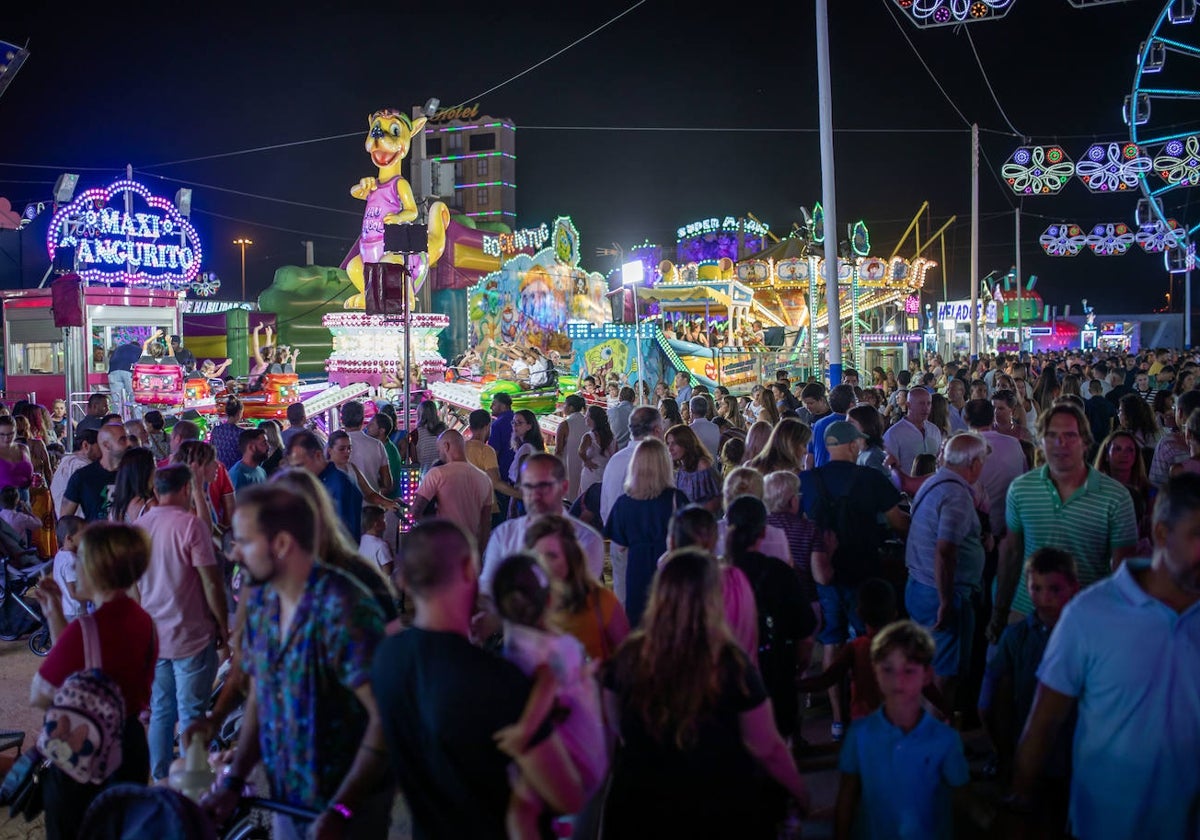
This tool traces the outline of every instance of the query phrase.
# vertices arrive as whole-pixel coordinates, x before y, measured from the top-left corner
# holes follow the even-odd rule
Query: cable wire
[[[268,145],[246,149],[200,156],[172,161],[142,165],[138,168],[143,170],[236,156],[299,146],[360,136],[364,133],[360,130],[335,135]]]
[[[305,203],[232,189],[164,176],[135,169],[135,173],[179,184],[261,200],[310,209],[321,210],[358,217],[362,217],[362,213],[343,209]]]
[[[782,133],[815,134],[819,132],[819,128],[771,128],[738,126],[732,127],[702,127],[640,126],[529,126],[521,125],[521,131],[593,131],[638,132],[689,133],[701,132],[718,133]],[[958,134],[969,133],[969,129],[925,128],[896,129],[843,128],[834,130],[835,133],[852,134],[895,134],[899,133]]]
[[[964,26],[968,42],[986,86],[996,106],[1005,122],[1013,133],[1019,136],[1024,136],[1015,127],[1002,106],[997,96],[979,55],[970,32],[970,26]]]
[[[0,167],[4,167],[57,170],[61,172],[80,172],[84,171],[93,172],[125,172],[124,167],[119,168],[111,167],[91,167],[26,164],[6,162],[0,162]]]
[[[542,60],[502,82],[489,88],[481,93],[475,95],[468,98],[454,107],[461,107],[466,104],[480,99],[529,73],[561,55],[570,49],[586,40],[646,3],[646,0],[639,0],[634,5],[621,12],[603,24]]]
[[[926,62],[891,8],[890,0],[880,0],[895,24],[927,73],[964,124],[970,127],[973,123],[968,120],[949,95]]]
[[[335,235],[297,230],[269,224],[225,215],[193,207],[192,213],[212,217],[260,228],[301,235],[329,239],[349,243],[353,243],[356,237],[348,235]]]

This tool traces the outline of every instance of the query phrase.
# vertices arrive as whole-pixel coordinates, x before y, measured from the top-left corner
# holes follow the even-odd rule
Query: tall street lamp
[[[638,371],[638,378],[636,386],[637,394],[637,405],[641,406],[645,404],[644,390],[645,374],[642,355],[642,347],[640,333],[640,320],[638,310],[638,302],[637,285],[644,280],[645,269],[643,263],[639,260],[624,263],[621,269],[623,286],[632,287],[634,305],[635,325],[636,359]]]
[[[245,257],[246,247],[255,244],[247,238],[238,238],[232,243],[241,247],[241,270],[242,292],[242,300],[246,301],[246,284]]]

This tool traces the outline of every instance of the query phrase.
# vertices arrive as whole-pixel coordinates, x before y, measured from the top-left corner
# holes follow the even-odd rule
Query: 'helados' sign
[[[52,261],[59,248],[74,248],[74,269],[86,282],[167,288],[184,288],[199,274],[202,252],[195,229],[169,200],[151,194],[145,186],[132,180],[119,180],[108,187],[87,190],[56,212],[48,228],[47,247]]]

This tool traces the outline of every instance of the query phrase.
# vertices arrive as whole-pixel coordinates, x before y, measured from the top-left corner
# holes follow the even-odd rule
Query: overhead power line
[[[986,86],[1000,114],[1009,128],[1015,135],[1023,136],[1015,127],[1005,111],[998,98],[986,71],[984,68],[970,32],[970,26],[965,26],[966,33],[968,42]]]

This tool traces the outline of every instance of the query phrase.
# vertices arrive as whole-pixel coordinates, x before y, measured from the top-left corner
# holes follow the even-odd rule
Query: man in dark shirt
[[[105,393],[94,393],[89,396],[87,404],[87,415],[76,425],[74,435],[78,436],[81,431],[90,429],[98,432],[103,423],[104,416],[110,413],[110,404],[109,395]]]
[[[170,338],[172,352],[179,364],[183,366],[185,370],[194,370],[196,367],[196,357],[190,350],[183,346],[179,335],[172,335]]]
[[[414,838],[503,838],[511,788],[507,771],[512,759],[497,747],[493,734],[520,719],[532,685],[516,666],[470,643],[470,623],[478,592],[478,555],[466,533],[448,520],[432,519],[419,523],[405,537],[396,575],[415,602],[414,626],[383,641],[376,651],[371,679],[394,772],[412,812]],[[553,811],[575,813],[583,806],[583,793],[556,731],[544,720],[516,760],[522,775]]]
[[[112,424],[101,427],[98,433],[98,442],[101,454],[100,460],[92,462],[73,473],[67,484],[60,516],[80,515],[88,522],[107,519],[118,467],[122,457],[130,445],[123,425]]]
[[[305,431],[297,434],[292,438],[287,447],[288,460],[293,466],[305,469],[317,476],[328,492],[339,517],[346,526],[356,545],[361,537],[361,523],[363,496],[358,487],[331,462],[326,459],[320,442],[312,432]]]
[[[109,357],[108,377],[109,391],[119,408],[134,407],[132,371],[133,366],[139,359],[141,352],[141,345],[135,342],[129,342],[114,349]]]
[[[487,443],[496,451],[500,477],[507,480],[512,461],[515,453],[512,447],[512,422],[513,418],[512,399],[508,394],[500,393],[494,396],[490,408],[493,419]],[[501,503],[501,510],[505,509],[507,499],[497,498]]]

